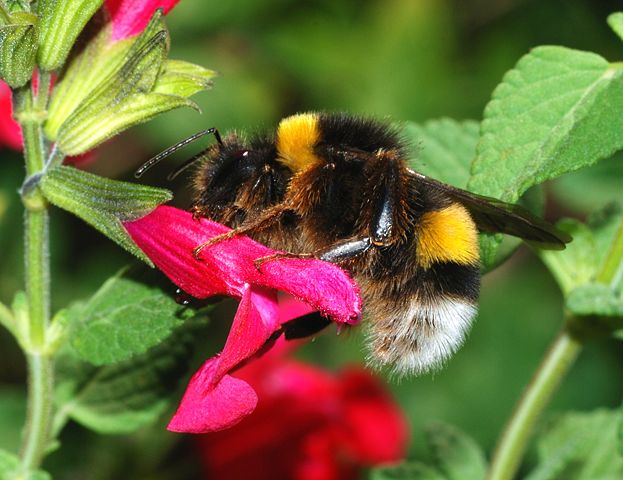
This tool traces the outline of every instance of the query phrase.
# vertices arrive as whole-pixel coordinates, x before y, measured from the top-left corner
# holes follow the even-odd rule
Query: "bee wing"
[[[480,231],[491,233],[503,233],[518,237],[533,242],[542,248],[560,250],[565,248],[565,244],[573,239],[566,233],[559,230],[545,220],[534,215],[524,208],[518,205],[504,202],[494,198],[479,195],[445,184],[414,171],[408,170],[416,181],[442,191],[467,208]]]

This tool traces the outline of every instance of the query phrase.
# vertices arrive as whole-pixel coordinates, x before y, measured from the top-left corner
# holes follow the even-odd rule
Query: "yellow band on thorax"
[[[314,153],[314,147],[318,142],[320,134],[318,123],[319,117],[317,113],[304,113],[288,117],[282,120],[277,128],[276,143],[277,152],[279,161],[295,172],[306,168],[321,161]]]

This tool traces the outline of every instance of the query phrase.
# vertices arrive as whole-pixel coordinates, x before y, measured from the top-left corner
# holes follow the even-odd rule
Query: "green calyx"
[[[37,50],[38,30],[38,19],[35,15],[25,12],[19,12],[10,14],[3,8],[0,17],[0,78],[13,88],[21,87],[29,81],[35,66],[35,58]]]
[[[138,37],[111,44],[107,41],[109,32],[105,31],[87,48],[73,60],[61,82],[56,87],[51,100],[48,119],[44,127],[46,136],[57,143],[59,149],[66,155],[75,155],[88,151],[109,138],[132,126],[145,122],[160,113],[182,106],[197,107],[188,97],[210,86],[214,72],[189,63],[166,59],[169,41],[167,32],[161,18],[161,12],[157,11],[148,26]]]
[[[63,66],[68,55],[78,36],[86,24],[102,4],[104,0],[75,0],[71,1],[39,0],[37,13],[40,19],[39,49],[37,53],[38,64],[44,70],[49,71],[56,70]]]

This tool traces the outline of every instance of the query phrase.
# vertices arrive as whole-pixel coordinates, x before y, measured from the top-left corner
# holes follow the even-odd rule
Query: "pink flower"
[[[199,433],[219,430],[232,426],[254,410],[257,403],[257,394],[248,383],[232,374],[241,364],[261,351],[275,335],[280,333],[287,316],[279,315],[278,289],[304,302],[339,324],[352,325],[360,321],[361,303],[356,285],[350,277],[337,266],[316,260],[300,259],[282,259],[263,264],[259,272],[253,261],[275,252],[243,236],[221,242],[203,250],[200,262],[192,256],[192,249],[208,239],[228,231],[228,227],[206,219],[194,220],[189,212],[162,205],[147,216],[124,225],[137,244],[148,256],[172,281],[186,292],[200,299],[221,294],[237,297],[241,300],[223,351],[207,361],[192,378],[179,407],[168,427],[172,431]]]
[[[22,147],[22,136],[20,127],[13,117],[12,92],[9,86],[4,81],[0,80],[0,148],[5,146],[11,149],[19,151]]]
[[[237,376],[252,385],[260,397],[257,408],[253,413],[231,429],[202,436],[198,440],[200,458],[207,478],[226,478],[230,480],[270,480],[276,478],[299,480],[345,480],[357,478],[361,468],[401,460],[405,455],[408,439],[408,426],[403,413],[378,380],[369,373],[359,368],[349,368],[336,375],[300,362],[283,358],[283,342],[277,347],[260,359],[239,370]]]
[[[163,8],[166,15],[180,0],[144,0],[140,1],[132,0],[105,0],[105,7],[111,17],[112,27],[113,28],[111,40],[115,42],[119,40],[133,36],[141,32],[146,26],[156,9]]]

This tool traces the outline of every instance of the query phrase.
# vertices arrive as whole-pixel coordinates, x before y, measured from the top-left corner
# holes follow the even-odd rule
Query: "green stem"
[[[26,357],[28,366],[28,386],[27,419],[21,454],[21,465],[24,473],[37,468],[41,463],[48,445],[52,419],[53,397],[53,362],[45,350],[46,333],[50,320],[50,277],[48,248],[49,242],[49,233],[47,204],[38,190],[34,189],[25,196],[23,201],[26,208],[24,237],[25,247],[25,269],[26,291],[28,299],[28,332]],[[24,142],[24,151],[27,175],[30,176],[41,171],[44,165],[45,147],[41,130],[41,121],[36,113],[42,108],[39,97],[33,98],[29,91],[21,91],[21,108],[24,115],[20,116]],[[42,81],[40,90],[46,98],[49,79]]]
[[[571,333],[566,326],[557,336],[524,393],[504,430],[495,450],[487,478],[489,480],[508,480],[512,479],[519,466],[535,424],[544,408],[577,357],[582,347],[582,342]]]

